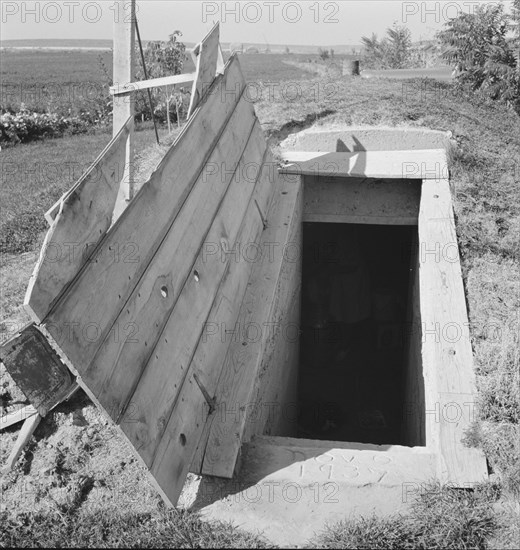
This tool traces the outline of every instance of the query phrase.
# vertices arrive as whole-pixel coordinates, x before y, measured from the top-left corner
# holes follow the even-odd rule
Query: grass
[[[46,109],[52,112],[57,109],[61,111],[75,107],[80,103],[87,105],[105,97],[110,78],[112,63],[112,52],[80,51],[46,51],[30,50],[26,51],[6,50],[2,52],[0,71],[3,80],[0,106],[16,108],[23,102],[29,109]],[[273,54],[242,55],[244,75],[248,81],[267,83],[286,81],[298,81],[308,78],[309,72],[285,63],[302,56]],[[190,56],[184,64],[184,72],[191,72],[195,70]]]
[[[478,386],[479,410],[474,428],[467,436],[467,443],[483,448],[496,479],[495,490],[481,489],[474,493],[444,490],[425,495],[407,516],[349,522],[331,527],[313,542],[323,548],[355,547],[394,548],[517,548],[519,535],[517,502],[520,494],[520,344],[519,340],[520,282],[520,194],[520,119],[502,105],[485,103],[446,84],[434,84],[430,81],[386,81],[336,77],[323,72],[319,79],[300,72],[293,78],[281,56],[250,56],[242,57],[245,75],[263,85],[255,109],[273,145],[294,131],[316,124],[414,126],[451,131],[458,147],[451,155],[452,188]],[[35,545],[38,533],[47,544],[58,545],[70,540],[73,545],[91,540],[90,545],[112,546],[139,543],[145,546],[167,540],[171,544],[247,544],[243,534],[203,528],[196,516],[162,516],[133,514],[122,511],[105,516],[82,516],[80,511],[36,516],[4,515],[0,544]],[[42,182],[33,170],[35,164],[75,162],[85,166],[92,161],[111,136],[102,133],[26,145],[2,151],[2,183],[0,201],[3,207],[0,246],[2,251],[21,252],[35,246],[45,226],[42,214],[75,179],[63,174]],[[301,93],[289,98],[282,83],[269,91],[264,84],[279,81],[297,83]],[[183,521],[189,522],[189,537],[201,532],[204,539],[183,539]],[[9,176],[10,163],[17,163],[27,169],[15,176]],[[153,142],[150,129],[136,135],[143,144]]]
[[[30,143],[22,146],[9,147],[2,151],[0,166],[0,254],[17,254],[29,251],[37,247],[47,226],[44,214],[82,175],[111,139],[111,133],[107,128],[93,130],[90,134]],[[136,154],[154,143],[155,136],[150,124],[146,123],[135,134],[135,144]],[[167,136],[164,128],[161,132],[162,140]]]
[[[469,548],[484,549],[488,548],[488,541],[495,533],[500,526],[490,501],[493,500],[492,487],[485,486],[474,493],[431,486],[424,493],[413,505],[409,515],[403,516],[397,515],[384,518],[373,517],[354,521],[344,521],[327,529],[312,541],[312,547],[322,548],[397,549],[451,549],[455,550]]]
[[[154,514],[113,511],[109,512],[99,512],[92,514],[66,512],[51,514],[36,514],[20,513],[16,515],[4,513],[0,514],[2,525],[0,532],[0,547],[18,547],[57,548],[65,546],[71,548],[249,548],[266,548],[270,547],[263,539],[258,536],[238,530],[229,524],[203,522],[196,514],[172,511],[158,511]]]
[[[227,523],[202,521],[196,513],[164,510],[161,505],[153,512],[130,512],[108,507],[101,512],[86,512],[72,503],[52,513],[0,513],[3,528],[0,532],[0,545],[18,547],[60,547],[64,544],[68,547],[125,548],[178,548],[266,548],[270,547],[262,537],[239,530]],[[461,549],[514,548],[518,527],[510,522],[512,518],[506,514],[497,514],[494,508],[499,496],[498,488],[490,483],[479,487],[475,492],[441,488],[432,484],[413,505],[408,515],[396,515],[383,518],[373,517],[343,521],[326,529],[309,542],[309,547],[319,548],[402,549]],[[496,534],[500,530],[508,537],[505,544],[497,544]]]

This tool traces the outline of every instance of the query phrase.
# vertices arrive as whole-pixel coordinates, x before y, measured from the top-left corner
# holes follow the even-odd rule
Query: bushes
[[[451,65],[455,67],[458,83],[481,93],[488,98],[503,100],[520,112],[520,74],[518,64],[518,31],[520,0],[515,0],[513,16],[507,15],[502,4],[496,4],[479,6],[473,13],[463,13],[448,22],[445,30],[438,35],[443,47],[443,58]],[[516,34],[514,38],[508,37],[511,30]]]
[[[99,124],[103,120],[94,113],[87,112],[76,115],[64,116],[54,113],[40,113],[28,110],[23,106],[19,112],[6,112],[0,115],[0,144],[8,144],[27,143],[34,140],[52,137],[60,137],[67,133],[72,134],[78,134],[87,132],[93,124]]]
[[[180,31],[175,31],[169,36],[168,41],[151,41],[147,43],[143,52],[145,60],[148,78],[153,79],[182,73],[187,57],[185,44],[178,39],[183,35]],[[153,98],[155,119],[161,122],[165,122],[170,118],[176,122],[187,114],[189,103],[189,91],[181,86],[169,94],[167,88],[154,88],[150,90]],[[147,92],[138,92],[136,96],[135,109],[136,117],[142,120],[152,120]],[[144,71],[139,50],[135,54],[138,62],[136,81],[144,80]]]
[[[371,38],[365,37],[361,38],[364,48],[364,55],[363,62],[366,67],[374,69],[394,69],[409,68],[412,57],[412,51],[411,34],[410,30],[403,26],[394,25],[393,27],[387,29],[387,37],[380,40],[374,33]]]

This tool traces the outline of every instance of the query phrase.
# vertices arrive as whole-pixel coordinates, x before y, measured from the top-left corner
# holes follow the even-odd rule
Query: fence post
[[[135,81],[135,32],[136,0],[116,0],[118,9],[114,11],[113,71],[113,82],[115,86],[121,86]],[[114,211],[114,219],[117,219],[134,195],[134,122],[132,121],[127,143],[125,165],[122,171],[122,176],[119,194]],[[130,117],[134,117],[135,105],[135,95],[132,91],[126,94],[113,96],[113,136],[117,134]]]

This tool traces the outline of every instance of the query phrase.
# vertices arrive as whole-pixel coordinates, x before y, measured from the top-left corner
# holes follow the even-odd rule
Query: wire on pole
[[[138,23],[137,18],[135,18],[135,22],[136,32],[138,40],[140,52],[143,68],[144,76],[145,80],[148,80],[148,76],[145,61],[142,45]],[[152,96],[150,89],[148,88],[147,90],[152,119],[153,121],[155,133],[157,144],[160,144],[159,137],[156,120],[155,120],[153,103]]]

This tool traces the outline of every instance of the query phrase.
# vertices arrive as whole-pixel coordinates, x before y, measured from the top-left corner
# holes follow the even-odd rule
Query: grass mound
[[[370,518],[354,521],[344,521],[329,528],[315,538],[312,542],[315,547],[322,548],[397,549],[453,549],[472,548],[483,549],[488,548],[487,541],[495,532],[499,525],[490,502],[493,498],[493,486],[486,486],[480,490],[470,492],[432,486],[413,504],[410,515],[385,518]]]

